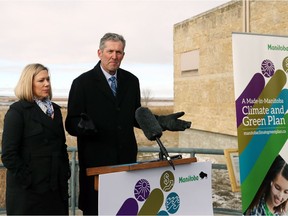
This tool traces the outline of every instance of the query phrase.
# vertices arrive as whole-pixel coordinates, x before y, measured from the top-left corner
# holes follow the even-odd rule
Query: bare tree
[[[142,92],[142,97],[141,97],[143,105],[142,103],[142,105],[147,106],[148,106],[148,104],[152,99],[152,93],[151,89],[143,89]]]

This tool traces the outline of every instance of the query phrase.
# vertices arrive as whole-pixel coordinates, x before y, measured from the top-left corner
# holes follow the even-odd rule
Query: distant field
[[[177,147],[178,145],[178,140],[179,134],[180,133],[176,132],[164,131],[161,140],[166,147]],[[134,130],[138,145],[139,146],[158,146],[156,142],[154,141],[149,141],[145,136],[142,130],[135,128]],[[173,113],[173,106],[152,106],[148,108],[155,114],[160,115],[164,115]],[[2,143],[2,136],[4,117],[9,107],[10,106],[0,106],[0,143]],[[66,132],[66,144],[70,147],[76,147],[77,143],[76,138],[70,135]],[[67,115],[67,110],[65,106],[64,108],[60,109],[62,110],[63,120],[63,126]],[[1,146],[0,144],[0,148],[1,150]]]
[[[174,147],[178,145],[178,134],[177,132],[173,132],[165,131],[162,137],[161,138],[162,142],[163,142],[168,146]],[[169,114],[173,112],[173,106],[153,106],[149,107],[154,114],[161,115]],[[144,135],[142,131],[138,129],[135,129],[135,132],[138,143],[141,147],[146,145],[150,146],[154,144],[156,143],[148,140],[147,139]],[[0,144],[2,140],[3,123],[5,114],[6,114],[8,107],[9,106],[0,106]],[[70,136],[67,132],[66,137],[68,146],[76,146],[76,141],[75,137]],[[67,110],[66,108],[62,108],[63,122],[65,119],[67,114]]]

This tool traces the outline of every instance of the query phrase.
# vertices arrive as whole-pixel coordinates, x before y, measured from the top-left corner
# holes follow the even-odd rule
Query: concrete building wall
[[[185,111],[185,119],[192,120],[192,128],[179,134],[179,147],[223,148],[237,148],[237,134],[235,104],[232,53],[232,32],[244,32],[246,28],[247,31],[253,33],[277,35],[288,35],[287,21],[288,19],[288,1],[263,1],[255,0],[245,1],[240,0],[229,2],[223,5],[174,25],[174,111]],[[188,67],[182,62],[187,60],[189,52],[195,53],[194,56],[199,52],[199,60],[198,69],[193,64],[191,71],[182,71]]]

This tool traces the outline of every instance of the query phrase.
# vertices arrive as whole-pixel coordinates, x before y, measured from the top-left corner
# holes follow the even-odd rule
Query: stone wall
[[[243,2],[238,0],[229,2],[223,5],[174,25],[174,111],[185,111],[185,118],[193,121],[192,128],[184,133],[180,133],[180,147],[229,147],[237,147],[237,135],[233,73],[232,50],[232,32],[243,32],[244,26]],[[263,34],[288,35],[287,21],[288,17],[288,2],[279,0],[275,1],[268,1],[250,0],[249,5],[249,23],[248,28],[251,33]],[[199,64],[198,71],[188,74],[181,73],[181,54],[194,50],[199,50]],[[218,139],[216,144],[213,138],[217,134],[225,140],[226,135],[230,141],[226,145],[222,145],[222,141]],[[195,133],[199,133],[197,142],[192,142],[195,137]],[[198,131],[204,131],[207,133],[201,133]]]

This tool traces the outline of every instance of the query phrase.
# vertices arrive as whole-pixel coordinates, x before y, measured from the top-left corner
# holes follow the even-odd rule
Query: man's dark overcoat
[[[54,119],[47,116],[36,103],[32,103],[22,100],[11,105],[5,116],[2,140],[2,162],[7,169],[6,204],[7,214],[14,214],[18,215],[29,214],[44,214],[48,215],[55,214],[68,214],[68,180],[70,172],[65,135],[60,107],[53,103],[54,111]]]
[[[117,97],[114,96],[108,83],[101,69],[100,62],[91,70],[82,74],[73,81],[69,94],[68,107],[68,114],[66,120],[66,129],[72,136],[77,136],[78,152],[78,156],[80,168],[80,184],[79,207],[84,213],[95,214],[98,212],[98,196],[94,189],[94,184],[93,177],[86,177],[86,168],[111,165],[130,163],[136,162],[137,152],[137,145],[133,127],[138,125],[135,119],[135,112],[137,108],[141,106],[141,102],[139,82],[138,78],[129,72],[122,69],[117,69]],[[77,131],[77,126],[80,120],[80,113],[86,113],[92,120],[96,128],[97,132],[91,135],[80,135]]]

